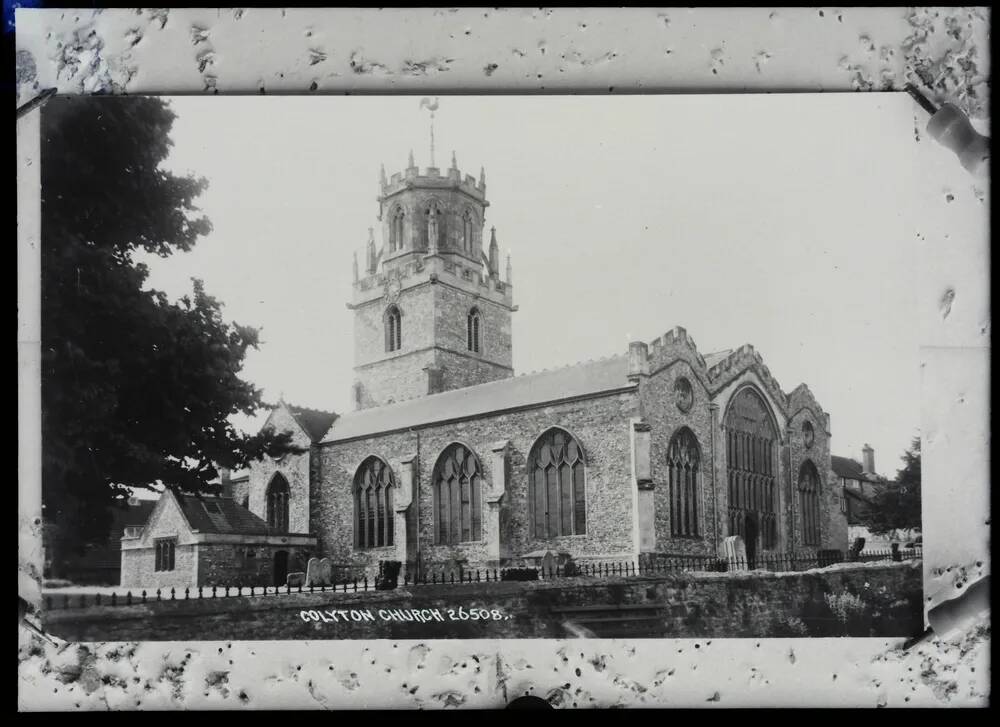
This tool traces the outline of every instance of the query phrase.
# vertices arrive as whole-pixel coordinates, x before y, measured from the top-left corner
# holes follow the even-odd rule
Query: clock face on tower
[[[401,291],[401,282],[398,276],[389,274],[386,278],[384,290],[384,296],[387,303],[394,304],[398,301]]]

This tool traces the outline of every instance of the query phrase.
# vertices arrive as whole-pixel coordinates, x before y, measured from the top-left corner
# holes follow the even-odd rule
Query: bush
[[[501,571],[501,581],[530,581],[539,579],[539,573],[537,569],[531,568],[512,568]]]
[[[401,561],[393,560],[383,560],[379,562],[379,571],[375,580],[375,590],[392,590],[398,587],[398,576],[402,566]]]

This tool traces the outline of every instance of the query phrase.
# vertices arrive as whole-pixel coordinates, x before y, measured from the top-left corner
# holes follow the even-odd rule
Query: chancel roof
[[[337,417],[335,413],[291,405],[286,402],[286,406],[296,421],[313,442],[320,441],[328,430],[330,426]]]
[[[587,397],[636,386],[627,379],[628,358],[625,354],[532,373],[344,414],[334,421],[323,441],[339,441],[502,411],[580,397]]]

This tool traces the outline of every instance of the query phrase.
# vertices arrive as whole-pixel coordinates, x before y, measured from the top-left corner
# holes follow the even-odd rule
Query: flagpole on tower
[[[421,98],[420,107],[422,109],[426,107],[430,112],[431,116],[430,129],[430,166],[435,167],[434,154],[434,148],[435,144],[434,135],[434,125],[435,113],[438,108],[439,100],[436,96],[433,101],[428,97]]]

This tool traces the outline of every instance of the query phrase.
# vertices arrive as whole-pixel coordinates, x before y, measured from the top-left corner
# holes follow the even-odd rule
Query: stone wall
[[[260,460],[252,462],[249,468],[248,489],[250,511],[267,521],[266,494],[268,486],[276,473],[281,473],[289,484],[289,532],[305,534],[310,532],[310,477],[310,452],[300,454],[286,454],[279,462],[267,456]],[[304,433],[284,405],[273,410],[268,420],[268,425],[273,426],[276,432],[289,431],[293,434],[292,442],[297,446],[308,449],[312,443],[309,437]],[[237,504],[242,504],[242,500],[237,500]]]
[[[462,441],[478,455],[486,483],[492,482],[491,446],[499,440],[509,440],[507,492],[501,503],[504,531],[501,535],[514,556],[542,548],[567,551],[578,557],[627,557],[632,551],[632,523],[628,419],[638,414],[635,394],[629,392],[503,413],[421,429],[418,433],[400,432],[321,446],[319,454],[322,485],[313,490],[314,533],[319,536],[321,551],[343,567],[366,568],[371,575],[379,559],[395,559],[395,548],[360,550],[353,547],[354,536],[352,483],[359,464],[369,455],[379,456],[393,468],[398,484],[401,470],[400,460],[419,452],[420,501],[411,505],[408,518],[416,518],[418,508],[422,560],[426,563],[442,563],[465,559],[472,568],[489,560],[484,513],[484,540],[451,546],[435,545],[431,476],[438,456],[451,442]],[[539,541],[528,537],[528,507],[527,458],[530,448],[541,434],[557,424],[576,436],[587,457],[586,494],[587,534]]]
[[[155,566],[155,546],[122,550],[121,586],[125,588],[154,590],[157,588],[184,587],[197,585],[197,545],[189,543],[175,545],[174,561],[175,567],[170,571],[156,571]]]
[[[140,539],[122,539],[121,568],[120,584],[124,587],[151,588],[193,585],[196,577],[196,563],[194,537],[174,498],[169,492],[165,492],[160,498],[143,530]],[[173,571],[155,571],[156,541],[160,539],[175,539],[175,567]]]
[[[794,548],[796,552],[832,548],[846,550],[846,527],[836,528],[840,509],[837,493],[830,484],[832,473],[830,454],[830,437],[827,430],[826,419],[819,407],[811,401],[800,401],[797,395],[790,402],[791,416],[788,421],[787,434],[791,465],[791,492],[788,501]],[[799,491],[799,479],[800,469],[807,460],[814,464],[820,476],[820,546],[804,544],[802,503]],[[813,426],[814,440],[811,446],[806,445],[803,428],[806,421]]]
[[[206,544],[199,545],[199,572],[198,585],[205,586],[243,584],[241,585],[268,586],[273,585],[273,567],[275,552],[282,550],[289,552],[288,572],[300,571],[304,572],[311,553],[307,550],[286,545]]]
[[[710,395],[703,382],[704,374],[699,375],[698,364],[688,352],[683,350],[670,353],[676,356],[671,363],[652,374],[640,388],[645,421],[651,425],[651,467],[654,483],[656,546],[658,552],[692,554],[716,554],[715,542],[720,542],[724,532],[725,513],[719,512],[712,462],[712,418]],[[689,428],[698,440],[701,456],[701,470],[698,483],[699,492],[698,513],[700,538],[671,537],[671,509],[667,457],[671,439],[683,427]],[[674,385],[681,376],[689,381],[693,391],[693,404],[686,414],[678,408]]]
[[[554,610],[612,604],[665,606],[658,629],[663,638],[762,638],[780,636],[859,636],[910,637],[923,631],[921,564],[913,562],[872,566],[841,566],[801,573],[695,574],[600,579],[578,578],[550,581],[401,587],[394,591],[296,593],[267,596],[165,601],[129,606],[50,610],[44,614],[44,625],[51,634],[74,641],[127,640],[203,640],[475,638],[565,638],[564,616]],[[438,610],[444,619],[424,623],[387,620],[378,613],[401,609]],[[502,618],[461,619],[459,610],[484,609]],[[373,620],[352,620],[350,610],[371,612]],[[332,620],[328,612],[348,611],[347,619]]]
[[[494,374],[491,379],[479,379],[475,383],[512,375],[512,357],[511,312],[506,306],[484,297],[474,296],[465,290],[460,290],[448,283],[447,276],[443,276],[442,282],[434,286],[435,302],[435,339],[438,346],[456,352],[467,354],[469,358],[496,365],[506,372]],[[480,353],[468,352],[467,327],[467,316],[474,305],[480,313]],[[462,288],[471,287],[467,281]]]

